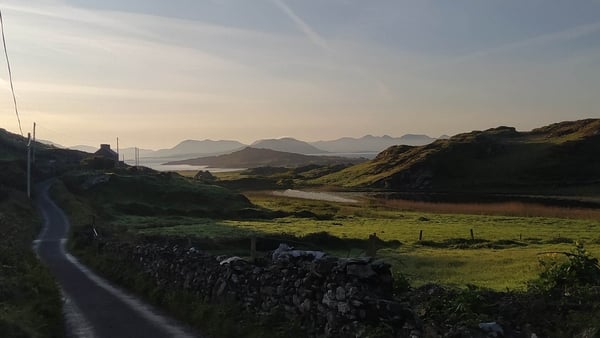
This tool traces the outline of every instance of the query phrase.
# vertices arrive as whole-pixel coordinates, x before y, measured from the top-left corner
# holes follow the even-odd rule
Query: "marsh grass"
[[[531,203],[518,202],[486,203],[436,203],[402,200],[381,200],[382,204],[392,209],[403,210],[419,211],[431,213],[458,214],[472,214],[491,215],[535,217],[574,218],[581,219],[600,219],[600,210],[587,208],[567,208]]]

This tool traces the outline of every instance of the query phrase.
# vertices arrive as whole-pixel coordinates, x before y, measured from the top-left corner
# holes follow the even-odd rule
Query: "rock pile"
[[[254,264],[242,259],[210,255],[192,248],[188,249],[176,246],[163,246],[155,244],[144,244],[135,247],[120,245],[116,249],[121,257],[127,256],[148,274],[159,287],[167,289],[181,288],[198,296],[207,303],[233,302],[256,314],[279,314],[299,324],[312,336],[323,335],[334,337],[363,337],[375,327],[383,328],[391,336],[407,336],[415,327],[415,316],[408,306],[392,299],[392,276],[388,264],[367,258],[362,259],[347,259],[325,256],[319,260],[304,256],[289,256],[285,259]]]

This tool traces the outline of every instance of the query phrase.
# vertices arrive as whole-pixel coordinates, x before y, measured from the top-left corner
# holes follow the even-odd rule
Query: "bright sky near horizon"
[[[308,141],[329,140],[345,136],[422,134],[437,136],[506,125],[525,131],[554,122],[600,116],[600,0],[411,0],[55,0],[0,0],[14,81],[24,132],[29,131],[34,120],[39,124],[38,137],[65,145],[111,143],[119,136],[122,147],[169,148],[184,139],[233,139],[248,143],[258,139],[289,136]],[[0,127],[18,133],[17,120],[12,106],[5,61],[0,57]]]

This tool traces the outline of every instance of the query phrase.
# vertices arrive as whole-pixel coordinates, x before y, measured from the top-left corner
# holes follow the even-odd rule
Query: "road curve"
[[[130,338],[199,337],[180,325],[160,314],[150,306],[120,290],[92,272],[66,251],[64,246],[68,235],[69,223],[64,213],[48,196],[48,191],[53,181],[47,181],[37,185],[37,192],[36,203],[44,220],[44,227],[39,237],[34,243],[34,248],[41,260],[50,270],[59,284],[65,300],[64,309],[67,330],[70,337],[93,338]]]

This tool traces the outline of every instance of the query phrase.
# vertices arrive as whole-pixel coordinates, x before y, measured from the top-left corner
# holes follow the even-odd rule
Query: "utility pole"
[[[31,133],[28,133],[27,154],[27,194],[28,198],[31,198]]]
[[[118,168],[119,164],[119,140],[118,136],[116,140],[117,144],[116,142],[117,148],[117,161],[116,165]]]
[[[35,164],[35,151],[36,133],[36,122],[34,122],[33,125],[33,136],[32,153],[32,163]]]

